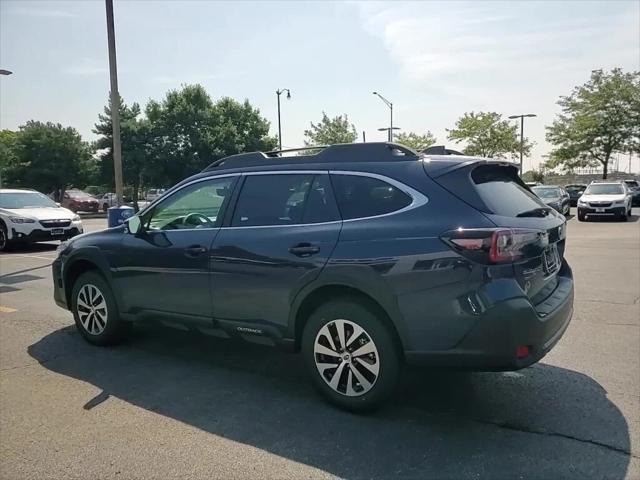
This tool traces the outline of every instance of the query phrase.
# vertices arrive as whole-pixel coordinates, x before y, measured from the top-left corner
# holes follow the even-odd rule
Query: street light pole
[[[0,75],[7,75],[7,76],[12,74],[12,72],[8,70],[2,69],[0,69]],[[0,188],[2,187],[2,183],[1,170],[0,171]]]
[[[280,99],[280,95],[286,91],[287,93],[287,99],[291,99],[290,89],[279,89],[276,91],[277,97],[277,102],[278,124],[278,134],[279,146],[279,150],[282,150],[282,143],[281,124],[281,120]]]
[[[390,126],[388,130],[388,140],[389,142],[393,142],[393,129],[394,131],[393,122],[393,103],[388,100],[382,96],[382,95],[375,91],[372,93],[380,98],[390,109]]]
[[[536,117],[536,114],[523,114],[521,115],[514,115],[507,117],[510,119],[515,119],[520,118],[520,173],[523,174],[523,161],[524,139],[524,117]]]
[[[113,0],[105,0],[107,25],[108,46],[110,73],[110,83],[111,93],[110,97],[111,103],[111,115],[113,134],[113,155],[116,197],[118,206],[123,205],[123,187],[122,164],[119,111],[120,100],[117,81],[117,71],[113,6]]]

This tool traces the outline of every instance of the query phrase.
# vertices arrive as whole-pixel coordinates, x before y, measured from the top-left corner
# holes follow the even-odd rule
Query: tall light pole
[[[393,129],[394,131],[393,122],[393,103],[388,100],[378,93],[379,92],[374,91],[372,93],[380,98],[390,109],[390,126],[388,130],[388,140],[389,142],[393,142]]]
[[[123,205],[123,186],[121,146],[120,133],[119,110],[120,100],[117,81],[117,71],[113,6],[113,0],[105,0],[107,25],[108,46],[110,73],[110,83],[111,93],[110,97],[111,103],[111,114],[113,134],[113,155],[116,197],[118,206]]]
[[[280,95],[286,91],[287,93],[287,99],[291,99],[291,97],[290,90],[285,88],[286,89],[280,89],[276,91],[277,97],[278,122],[278,134],[279,146],[279,150],[282,150],[282,144],[281,123],[280,99]]]
[[[507,117],[510,119],[515,119],[520,118],[520,173],[523,174],[523,160],[524,138],[524,117],[536,117],[536,114],[523,114],[521,115],[514,115]]]

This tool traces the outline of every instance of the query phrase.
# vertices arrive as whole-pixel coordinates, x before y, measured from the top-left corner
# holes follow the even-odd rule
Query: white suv
[[[621,221],[626,221],[631,214],[632,204],[632,195],[624,183],[620,182],[592,182],[587,188],[577,202],[578,216],[578,221],[584,221],[587,217],[598,216],[618,217]]]
[[[36,191],[30,190],[6,189],[0,189],[0,252],[6,249],[10,243],[21,242],[31,243],[41,241],[64,240],[71,238],[84,232],[80,217],[69,210],[58,205],[48,197]]]

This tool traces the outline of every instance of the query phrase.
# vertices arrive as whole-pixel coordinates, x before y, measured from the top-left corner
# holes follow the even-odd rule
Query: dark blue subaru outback
[[[522,183],[514,164],[473,157],[420,155],[400,145],[382,143],[325,146],[312,154],[285,156],[280,152],[239,154],[218,161],[199,174],[181,182],[121,227],[82,235],[62,245],[53,267],[55,303],[72,311],[78,328],[87,341],[101,346],[119,341],[136,320],[171,321],[213,334],[273,344],[302,353],[314,383],[329,400],[346,409],[359,410],[377,405],[392,392],[402,364],[489,370],[517,370],[540,360],[559,340],[571,320],[573,305],[572,271],[564,258],[566,219],[543,203]]]

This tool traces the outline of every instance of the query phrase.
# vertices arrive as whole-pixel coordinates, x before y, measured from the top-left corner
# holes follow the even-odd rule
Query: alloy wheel
[[[317,334],[314,345],[314,358],[317,369],[324,381],[336,392],[350,397],[363,395],[372,389],[378,379],[380,366],[380,357],[376,346],[370,335],[361,327],[357,324],[348,320],[338,319],[325,324]]]
[[[108,312],[106,300],[103,294],[95,285],[89,284],[84,284],[78,293],[76,305],[77,313],[80,321],[87,333],[94,335],[98,335],[102,333],[106,326],[108,316]]]

